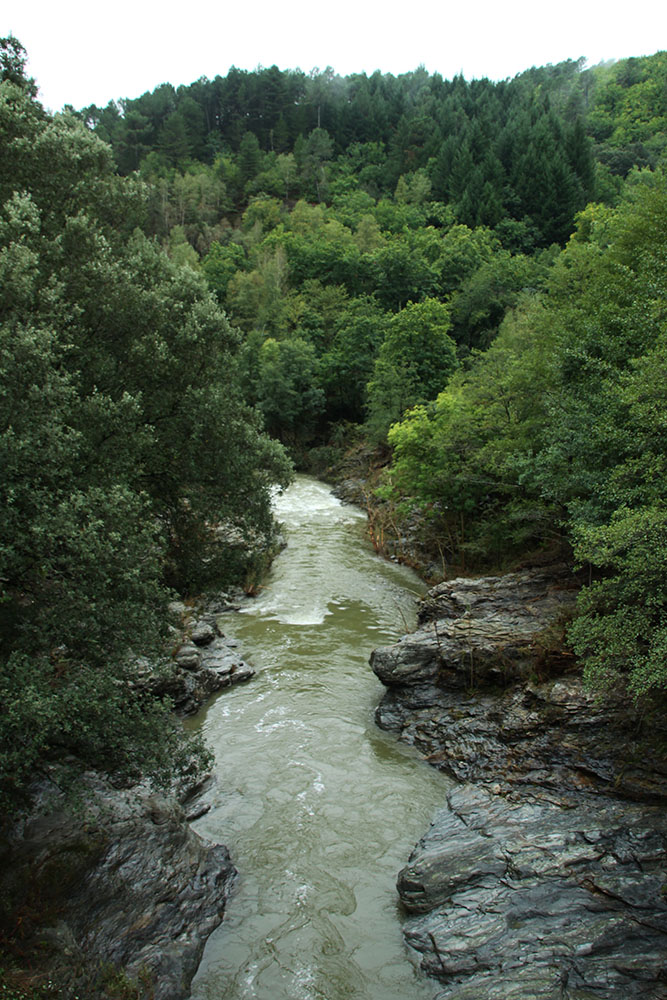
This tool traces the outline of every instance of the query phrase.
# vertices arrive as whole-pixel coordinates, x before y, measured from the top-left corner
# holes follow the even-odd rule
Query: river
[[[378,558],[369,543],[364,512],[336,500],[324,484],[302,476],[276,501],[276,516],[284,523],[288,546],[275,561],[264,588],[237,613],[220,617],[222,630],[240,640],[244,656],[258,672],[250,684],[225,691],[196,718],[216,756],[218,781],[211,810],[194,825],[204,837],[227,844],[241,874],[222,925],[210,938],[192,989],[192,1000],[431,1000],[434,985],[422,977],[401,936],[401,916],[395,889],[395,876],[446,794],[445,779],[409,749],[374,727],[373,712],[383,690],[367,663],[373,647],[393,641],[414,624],[416,598],[425,588],[411,571]]]

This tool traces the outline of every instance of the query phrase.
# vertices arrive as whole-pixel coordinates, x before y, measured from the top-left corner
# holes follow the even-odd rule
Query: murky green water
[[[366,518],[360,510],[339,503],[323,484],[302,476],[277,502],[277,516],[285,524],[289,545],[276,561],[264,591],[238,614],[221,618],[223,631],[240,639],[245,656],[258,672],[250,684],[224,692],[201,716],[201,724],[216,753],[219,782],[213,809],[195,825],[201,835],[227,844],[241,876],[223,924],[210,939],[192,991],[193,1000],[344,1000],[429,1000],[436,990],[421,976],[402,939],[394,878],[445,796],[445,780],[409,750],[375,727],[372,713],[383,691],[367,664],[372,647],[394,640],[414,621],[415,599],[424,587],[410,571],[377,558],[366,537]]]

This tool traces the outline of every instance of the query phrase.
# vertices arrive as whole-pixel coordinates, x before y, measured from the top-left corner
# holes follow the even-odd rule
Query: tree
[[[202,270],[206,278],[209,287],[221,304],[225,303],[228,285],[233,276],[242,268],[245,262],[245,255],[242,248],[238,244],[232,243],[223,246],[218,242],[214,242],[211,246],[208,253],[202,262]]]
[[[589,210],[580,221],[580,238],[572,242],[563,255],[554,290],[554,318],[562,331],[553,362],[560,390],[551,411],[548,435],[533,472],[542,491],[549,491],[567,510],[576,558],[597,577],[580,595],[579,615],[570,632],[576,649],[585,662],[587,679],[603,687],[627,685],[635,697],[667,687],[665,664],[665,493],[667,489],[665,410],[667,359],[664,303],[667,292],[666,242],[667,222],[667,182],[663,173],[647,173],[626,192],[626,198],[614,212]]]
[[[372,369],[390,317],[378,305],[375,299],[365,296],[352,299],[339,311],[335,321],[333,340],[322,358],[322,383],[327,396],[327,412],[330,419],[362,422],[366,411],[368,374]]]
[[[180,112],[174,112],[168,116],[163,125],[158,138],[158,147],[168,163],[173,166],[180,166],[187,160],[190,149],[190,144],[184,120]]]
[[[419,403],[435,398],[457,366],[455,345],[447,333],[450,327],[450,312],[447,306],[435,299],[428,299],[421,303],[410,303],[391,319],[377,357],[372,377],[368,384],[368,424],[371,432],[378,440],[385,437],[391,423],[399,419],[405,411]]]
[[[318,203],[324,199],[327,188],[327,173],[326,164],[332,158],[333,146],[328,132],[318,126],[309,136],[306,142],[302,156],[301,171],[303,181],[307,189],[316,196]]]
[[[313,345],[300,338],[291,338],[281,341],[270,338],[263,343],[259,353],[258,378],[258,406],[263,414],[268,431],[286,443],[293,445],[307,440],[324,408],[324,393],[319,384],[319,366]]]
[[[36,98],[37,90],[35,82],[32,78],[28,78],[25,71],[27,60],[27,55],[26,51],[19,41],[11,34],[6,37],[0,38],[0,81],[8,81],[21,89],[32,98]]]
[[[257,137],[251,132],[245,132],[241,141],[239,152],[239,166],[242,179],[244,184],[246,184],[254,179],[259,172],[261,166],[262,156]]]
[[[538,494],[521,483],[522,470],[532,462],[542,440],[547,402],[551,388],[550,351],[553,344],[553,332],[543,319],[543,309],[536,299],[528,298],[503,321],[498,337],[485,352],[474,352],[466,369],[455,372],[433,406],[414,408],[388,432],[394,456],[383,494],[400,506],[419,506],[434,549],[446,555],[448,562],[498,565],[525,546],[548,545],[553,542],[555,514]]]
[[[0,613],[0,790],[4,806],[11,805],[40,762],[76,755],[81,763],[132,778],[188,766],[165,706],[141,694],[135,683],[136,656],[160,651],[171,585],[188,590],[242,578],[249,556],[226,542],[214,525],[228,525],[269,545],[272,529],[269,490],[272,479],[287,480],[290,468],[278,446],[261,434],[258,418],[242,401],[236,370],[237,338],[196,272],[178,266],[140,232],[128,233],[127,223],[136,216],[136,183],[121,183],[113,174],[110,150],[71,116],[48,117],[25,89],[6,79],[0,86],[0,274],[4,293],[0,308],[0,464],[0,555],[2,562]]]

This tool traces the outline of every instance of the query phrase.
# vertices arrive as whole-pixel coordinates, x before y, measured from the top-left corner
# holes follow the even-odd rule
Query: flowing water
[[[289,545],[276,560],[261,595],[245,604],[241,613],[221,616],[222,630],[240,640],[244,656],[258,672],[250,684],[224,691],[197,719],[217,757],[218,784],[212,810],[195,824],[200,834],[227,845],[241,874],[223,924],[210,938],[192,990],[193,1000],[429,1000],[435,991],[403,944],[395,876],[445,795],[445,780],[407,748],[375,727],[372,714],[383,690],[367,663],[372,648],[395,640],[415,623],[415,599],[424,589],[413,572],[377,558],[367,538],[364,513],[335,499],[324,484],[299,476],[296,483],[276,500],[276,515],[284,524]]]

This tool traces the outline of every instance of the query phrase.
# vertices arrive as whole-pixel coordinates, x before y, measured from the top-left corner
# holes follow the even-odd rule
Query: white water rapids
[[[245,603],[241,613],[221,616],[221,629],[240,640],[243,655],[258,671],[250,684],[222,692],[197,719],[216,755],[218,781],[212,810],[194,825],[204,837],[227,844],[241,876],[222,925],[210,938],[192,990],[192,1000],[429,1000],[436,991],[432,982],[423,978],[403,941],[394,878],[445,796],[446,780],[410,750],[376,728],[372,713],[384,690],[367,665],[373,647],[394,641],[415,623],[415,599],[424,588],[413,572],[376,557],[368,540],[365,514],[333,497],[326,486],[306,477],[300,477],[276,502],[276,514],[285,527],[288,545],[276,560],[260,596]]]

